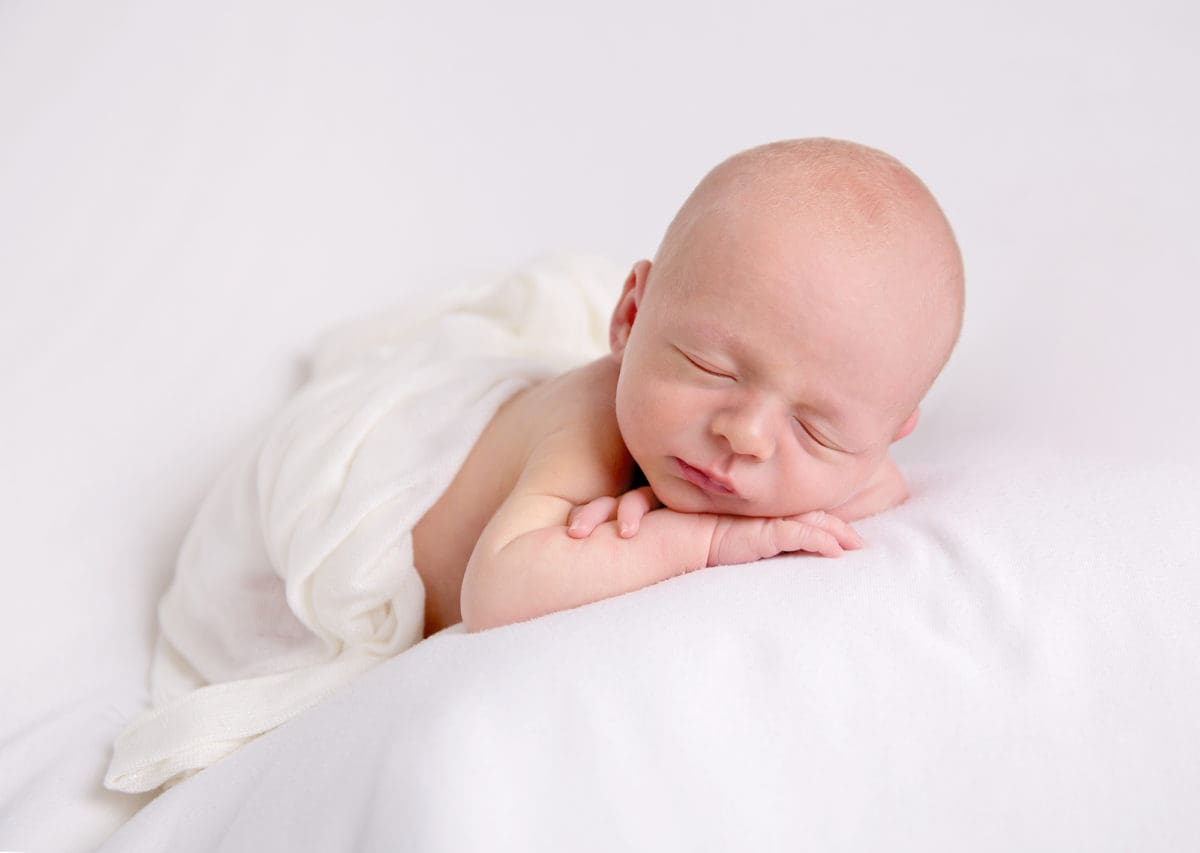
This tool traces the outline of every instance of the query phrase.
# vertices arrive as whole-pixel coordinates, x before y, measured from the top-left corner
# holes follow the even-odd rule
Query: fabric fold
[[[145,791],[186,778],[306,709],[358,674],[420,641],[423,632],[424,588],[412,561],[412,529],[450,483],[485,426],[506,399],[531,384],[600,356],[606,350],[608,312],[619,294],[623,271],[602,257],[562,255],[539,259],[504,279],[429,296],[416,304],[348,324],[321,337],[314,350],[311,378],[231,463],[207,495],[181,549],[173,581],[159,606],[160,633],[151,670],[151,706],[118,736],[104,785],[117,791]]]

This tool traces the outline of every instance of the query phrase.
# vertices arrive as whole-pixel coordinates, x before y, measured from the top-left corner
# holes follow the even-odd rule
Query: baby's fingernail
[[[620,537],[627,538],[633,534],[633,529],[632,525],[628,524],[621,524],[620,527]]]

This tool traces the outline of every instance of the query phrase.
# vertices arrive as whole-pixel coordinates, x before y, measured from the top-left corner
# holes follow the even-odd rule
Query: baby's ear
[[[918,405],[898,429],[892,439],[893,443],[902,439],[911,433],[915,428],[919,419],[920,410]]]
[[[640,306],[651,264],[649,260],[641,260],[635,263],[624,284],[610,322],[610,348],[613,354],[620,356],[623,352]]]

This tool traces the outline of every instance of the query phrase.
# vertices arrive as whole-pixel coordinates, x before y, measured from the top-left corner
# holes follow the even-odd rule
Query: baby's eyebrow
[[[732,333],[720,324],[707,320],[700,320],[687,324],[687,331],[701,339],[708,344],[721,346],[729,348],[737,355],[743,355],[741,341]]]

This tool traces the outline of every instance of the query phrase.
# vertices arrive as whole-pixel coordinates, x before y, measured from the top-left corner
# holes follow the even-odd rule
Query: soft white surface
[[[862,847],[968,846],[990,828],[1017,847],[1170,850],[1196,847],[1197,702],[1196,469],[1200,183],[1194,159],[1197,7],[1191,3],[787,4],[610,3],[585,9],[545,2],[420,9],[404,4],[10,2],[0,5],[0,435],[6,591],[0,599],[0,849],[86,851],[118,827],[143,800],[101,790],[112,737],[144,704],[154,613],[187,525],[229,454],[297,387],[308,342],[329,324],[403,301],[406,295],[502,271],[549,249],[582,248],[629,261],[648,255],[685,192],[721,156],[771,138],[829,133],[892,150],[927,180],[954,222],[968,262],[968,316],[961,345],[899,457],[919,487],[910,507],[861,527],[873,548],[829,565],[790,561],[698,574],[627,598],[481,637],[445,637],[417,648],[230,761],[170,791],[123,834],[122,844],[150,849],[188,809],[244,838],[341,783],[357,811],[321,807],[336,848],[417,809],[392,798],[404,791],[426,806],[418,826],[512,826],[514,848],[537,832],[616,846],[652,814],[648,833],[739,832],[836,849],[856,808]],[[472,790],[471,772],[499,781],[473,802],[440,793]],[[254,798],[232,818],[224,790]],[[322,728],[313,751],[290,749],[313,727]],[[665,785],[687,771],[694,798]],[[519,752],[520,765],[484,764]]]
[[[1076,463],[1040,454],[979,460],[974,448],[958,447],[943,462],[914,467],[914,500],[891,517],[860,525],[871,548],[837,561],[801,556],[695,573],[619,599],[482,635],[439,635],[364,676],[346,690],[162,796],[114,837],[106,852],[353,849],[540,850],[1187,850],[1200,841],[1197,666],[1200,529],[1181,520],[1200,517],[1195,490],[1177,511],[1139,511],[1176,482],[1177,470]]]

